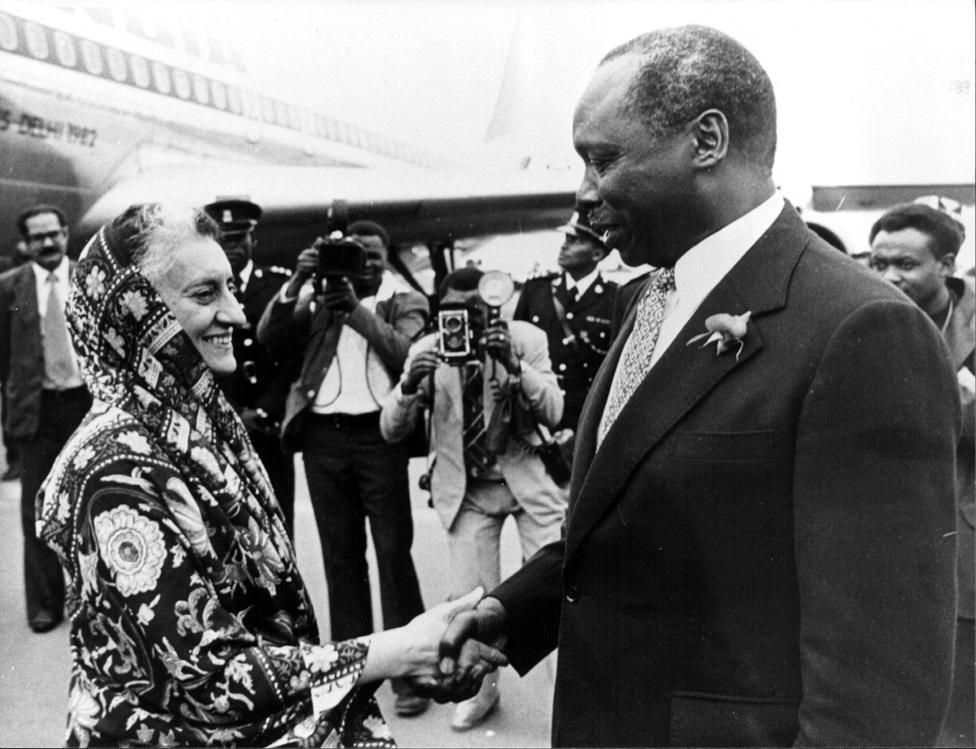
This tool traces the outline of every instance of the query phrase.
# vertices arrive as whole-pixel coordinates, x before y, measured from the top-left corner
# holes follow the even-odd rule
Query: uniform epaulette
[[[544,279],[551,279],[559,276],[561,274],[557,271],[536,271],[526,276],[525,282],[534,281]]]

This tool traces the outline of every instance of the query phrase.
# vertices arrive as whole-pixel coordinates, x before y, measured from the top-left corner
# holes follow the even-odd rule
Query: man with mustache
[[[552,739],[557,746],[645,746],[932,745],[939,732],[949,695],[954,617],[954,450],[961,429],[955,377],[934,324],[902,294],[818,238],[775,190],[776,107],[770,80],[752,53],[711,27],[690,26],[650,32],[611,51],[600,64],[574,113],[574,144],[586,167],[577,198],[606,242],[628,262],[658,267],[634,300],[584,406],[579,428],[565,533],[449,627],[442,642],[442,681],[426,685],[442,700],[471,690],[461,646],[469,637],[501,646],[521,674],[558,646]]]
[[[62,571],[56,554],[35,536],[35,497],[62,447],[86,413],[92,401],[83,383],[73,345],[69,339],[64,309],[70,288],[71,261],[67,257],[69,229],[63,210],[53,205],[35,205],[22,213],[17,224],[31,260],[0,276],[0,377],[5,393],[3,420],[5,433],[14,442],[21,457],[21,521],[24,538],[23,560],[28,624],[36,634],[55,628],[63,619],[65,592]]]

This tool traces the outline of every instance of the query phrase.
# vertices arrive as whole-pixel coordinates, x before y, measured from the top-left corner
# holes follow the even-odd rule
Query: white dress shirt
[[[784,200],[779,192],[775,192],[771,197],[758,206],[689,249],[675,264],[675,290],[669,295],[651,362],[651,367],[657,362],[708,295],[775,221],[783,208]]]
[[[567,290],[576,289],[577,291],[576,300],[580,299],[593,284],[599,274],[599,269],[594,269],[591,273],[578,280],[574,280],[569,273],[564,272],[564,277]]]

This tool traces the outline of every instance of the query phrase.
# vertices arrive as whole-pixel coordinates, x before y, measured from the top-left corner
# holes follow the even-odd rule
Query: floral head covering
[[[274,605],[306,611],[312,633],[315,627],[306,591],[295,566],[294,553],[266,473],[253,449],[243,423],[223,395],[211,371],[165,303],[132,260],[141,237],[123,217],[100,229],[85,247],[75,269],[66,312],[82,375],[96,403],[75,437],[88,430],[88,443],[94,442],[93,420],[112,408],[138,423],[151,455],[177,468],[202,512],[217,555],[206,561],[216,580],[237,576],[222,574],[222,567],[232,561],[247,568],[247,575],[276,599],[283,595],[292,601],[276,600]],[[83,491],[80,477],[68,469],[68,461],[59,459],[38,501],[38,535],[60,554],[70,570],[73,561],[71,517]],[[99,458],[109,458],[126,446],[99,443]],[[187,536],[192,538],[200,528],[186,527]],[[243,552],[240,548],[243,539],[250,539]],[[232,596],[234,584],[225,591]]]

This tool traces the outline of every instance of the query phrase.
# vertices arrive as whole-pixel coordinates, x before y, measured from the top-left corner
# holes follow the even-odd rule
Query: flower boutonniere
[[[685,345],[689,345],[705,338],[703,348],[714,342],[716,346],[716,355],[720,355],[737,345],[736,360],[738,360],[744,346],[744,340],[747,330],[747,325],[751,315],[751,310],[737,316],[726,313],[720,313],[712,315],[705,320],[706,332],[692,337]]]

